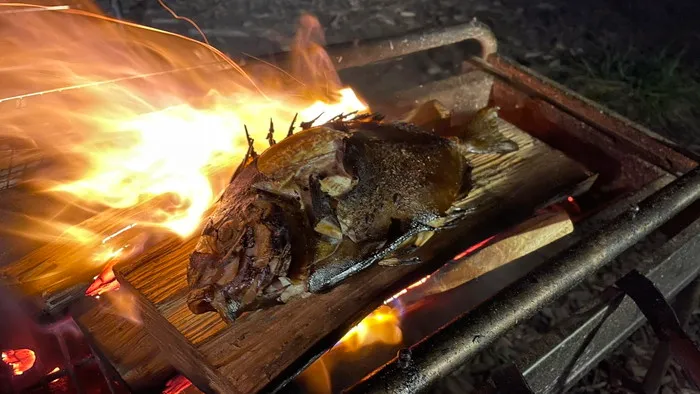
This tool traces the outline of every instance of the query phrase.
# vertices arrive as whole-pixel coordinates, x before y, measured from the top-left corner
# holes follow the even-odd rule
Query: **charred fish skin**
[[[321,126],[309,128],[276,142],[258,156],[250,149],[212,213],[190,258],[188,281],[190,288],[188,305],[193,314],[215,311],[231,323],[243,313],[330,289],[349,277],[378,262],[383,265],[414,264],[418,261],[407,253],[421,246],[437,231],[447,228],[465,217],[468,212],[460,205],[471,189],[471,168],[468,155],[474,153],[472,137],[444,137],[408,122],[383,122],[371,117],[358,117],[347,121],[342,117]],[[494,127],[487,109],[471,124],[479,127],[466,132],[481,138],[489,133],[478,128]],[[492,153],[512,149],[512,145],[502,144],[492,149],[487,141],[478,151]]]
[[[188,306],[193,313],[217,312],[229,321],[235,319],[240,313],[274,304],[285,289],[293,283],[283,281],[289,273],[292,260],[309,260],[303,254],[310,249],[305,243],[305,236],[299,231],[304,228],[303,218],[298,215],[291,202],[255,189],[251,186],[265,178],[254,165],[248,165],[226,191],[205,226],[190,259],[188,274],[189,293]]]
[[[332,262],[315,264],[308,281],[309,292],[318,293],[329,290],[347,278],[378,262],[391,258],[396,262],[402,261],[406,264],[416,264],[415,257],[401,257],[395,254],[417,243],[420,235],[440,230],[435,226],[455,202],[467,195],[471,187],[471,167],[461,148],[449,140],[423,130],[409,123],[396,122],[381,128],[358,130],[348,139],[347,164],[360,180],[357,187],[337,200],[336,211],[343,233],[348,237],[343,241],[356,247],[367,242],[383,242],[383,246],[368,253],[358,253],[345,256],[332,256]]]

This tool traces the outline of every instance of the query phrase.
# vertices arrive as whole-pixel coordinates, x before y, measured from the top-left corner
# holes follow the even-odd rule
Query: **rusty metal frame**
[[[654,284],[651,280],[636,270],[634,270],[616,282],[616,286],[631,298],[647,319],[659,340],[668,344],[669,352],[678,363],[689,375],[696,385],[700,383],[700,351],[687,334],[681,324],[675,312],[660,290]]]
[[[624,214],[604,229],[571,248],[552,261],[506,289],[490,301],[444,328],[437,334],[402,352],[401,362],[394,360],[353,388],[352,392],[413,392],[425,390],[437,379],[445,375],[491,343],[513,326],[571,288],[698,199],[700,195],[700,174],[695,156],[683,154],[678,146],[643,127],[585,98],[498,55],[489,41],[494,35],[485,33],[475,37],[487,37],[482,43],[482,56],[465,59],[469,63],[531,96],[546,102],[561,111],[605,134],[645,160],[672,174],[684,176]],[[425,37],[445,31],[439,30],[412,35],[406,46],[396,52],[393,44],[398,39],[388,39],[372,42],[368,50],[356,45],[343,45],[334,47],[329,51],[338,69],[361,66],[412,53],[409,49],[420,51],[476,38],[468,35],[439,40]],[[275,393],[302,370],[287,371],[263,391]],[[462,26],[451,29],[471,34],[488,28],[474,20],[469,27]],[[458,76],[435,84],[450,85],[462,80],[466,76]],[[412,355],[407,363],[406,354]],[[420,41],[431,42],[423,46]],[[306,360],[305,365],[309,365],[312,360]],[[418,41],[412,47],[410,41]]]
[[[542,336],[523,353],[516,355],[515,364],[521,368],[525,379],[535,392],[543,394],[562,392],[569,388],[609,354],[644,323],[644,316],[633,300],[628,297],[618,287],[612,286],[601,293],[594,305],[574,315]],[[645,273],[645,280],[656,288],[657,299],[671,299],[676,296],[675,312],[682,325],[686,323],[697,301],[700,280],[696,278],[689,286],[688,283],[700,272],[700,268],[693,259],[700,251],[700,237],[696,236],[700,229],[700,218],[676,235],[655,251],[649,260],[640,261],[635,269]],[[643,383],[635,382],[630,378],[627,382],[635,385],[629,388],[639,392],[657,393],[671,354],[670,349],[665,349],[662,342]],[[489,384],[485,384],[475,392],[482,394],[493,394],[494,388]]]
[[[547,103],[603,133],[619,145],[627,147],[634,154],[674,175],[680,175],[695,167],[700,160],[700,156],[669,140],[612,110],[584,97],[560,84],[518,64],[508,58],[495,54],[485,60],[473,58],[466,60],[477,64],[503,80],[509,85],[537,99]]]
[[[478,41],[481,47],[481,58],[486,59],[497,52],[497,41],[491,30],[484,24],[474,19],[470,23],[428,30],[413,31],[398,37],[359,41],[355,43],[332,45],[326,48],[337,70],[363,66],[427,50],[451,45],[470,40]]]

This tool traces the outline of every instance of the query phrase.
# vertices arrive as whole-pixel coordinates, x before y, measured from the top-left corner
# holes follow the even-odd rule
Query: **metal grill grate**
[[[30,173],[41,164],[42,160],[40,150],[34,147],[20,146],[25,144],[21,144],[14,140],[6,140],[0,139],[0,190],[5,190],[16,186],[22,182],[28,179]]]

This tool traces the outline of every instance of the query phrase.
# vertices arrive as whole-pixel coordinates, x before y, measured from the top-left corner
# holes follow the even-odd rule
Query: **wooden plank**
[[[220,393],[240,393],[258,391],[299,359],[308,358],[320,344],[332,344],[350,327],[385,299],[424,275],[433,271],[460,251],[471,245],[512,225],[532,214],[539,205],[589,179],[591,175],[582,166],[506,122],[501,122],[502,132],[517,142],[521,149],[517,152],[505,155],[484,155],[473,158],[475,187],[469,197],[471,205],[478,208],[478,213],[458,228],[436,236],[419,252],[425,263],[413,266],[391,267],[374,266],[350,278],[328,292],[242,316],[232,325],[224,324],[216,314],[194,315],[187,309],[185,300],[187,292],[186,273],[189,255],[194,247],[194,239],[184,242],[173,240],[147,252],[137,264],[116,271],[121,284],[140,294],[139,301],[143,309],[145,327],[169,357],[172,364],[203,390],[212,389]]]
[[[152,338],[145,332],[140,324],[128,320],[116,314],[104,296],[99,302],[92,305],[83,313],[75,318],[81,329],[108,359],[122,378],[133,391],[158,390],[162,388],[162,383],[175,374],[175,370],[161,353]]]
[[[102,270],[102,265],[92,263],[93,254],[97,251],[103,238],[108,236],[136,221],[140,214],[150,211],[149,206],[157,204],[156,200],[150,200],[132,208],[124,209],[107,209],[76,225],[87,233],[97,234],[88,242],[80,242],[71,236],[67,236],[38,248],[16,261],[0,268],[0,276],[17,285],[25,295],[38,296],[45,301],[53,295],[80,284],[89,284],[94,276]]]

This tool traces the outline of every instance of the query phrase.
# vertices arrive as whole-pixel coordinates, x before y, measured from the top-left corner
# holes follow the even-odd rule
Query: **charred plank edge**
[[[94,305],[99,301],[83,297],[80,301],[71,305],[70,312],[76,323],[95,349],[103,356],[103,360],[108,361],[126,383],[130,389],[139,391],[160,389],[159,384],[175,372],[162,353],[156,353],[159,349],[141,327],[120,317],[116,317],[99,309],[100,307]],[[124,362],[126,357],[131,357],[130,362]],[[110,329],[103,329],[106,325]]]
[[[184,357],[189,360],[196,360],[204,365],[208,364],[203,354],[192,347],[180,346],[172,346],[171,343],[161,340],[160,336],[167,337],[182,336],[171,324],[162,324],[157,308],[150,302],[142,297],[136,297],[137,301],[142,313],[144,325],[158,326],[160,337],[154,338],[164,352],[168,352],[168,356],[176,358]],[[188,374],[187,378],[200,389],[209,392],[230,392],[231,387],[229,383],[218,371],[211,369],[206,369],[205,374]],[[133,288],[117,271],[117,276],[122,286],[137,294],[137,289]]]

